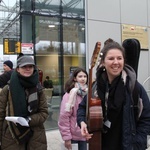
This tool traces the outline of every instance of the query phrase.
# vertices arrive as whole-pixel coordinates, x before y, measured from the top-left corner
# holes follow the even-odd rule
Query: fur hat
[[[10,69],[13,69],[13,63],[9,60],[8,60],[3,63],[3,64],[7,65]]]

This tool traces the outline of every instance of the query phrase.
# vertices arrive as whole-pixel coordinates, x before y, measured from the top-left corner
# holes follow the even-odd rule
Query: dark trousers
[[[78,145],[78,150],[87,150],[87,142],[85,141],[81,141],[71,140],[72,145],[73,143],[77,143]]]

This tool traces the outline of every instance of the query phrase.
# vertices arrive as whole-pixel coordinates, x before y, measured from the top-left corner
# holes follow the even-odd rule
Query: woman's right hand
[[[68,150],[72,150],[71,140],[66,140],[64,144],[67,149]]]
[[[89,134],[88,132],[86,123],[82,121],[81,124],[81,135],[87,139],[88,140],[93,137],[91,136],[94,134]]]

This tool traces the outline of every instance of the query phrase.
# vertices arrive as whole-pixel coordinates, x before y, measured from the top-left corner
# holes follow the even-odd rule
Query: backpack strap
[[[140,89],[139,91],[139,87],[136,80],[134,88],[132,92],[133,101],[134,105],[133,103],[134,116],[136,123],[138,121],[139,117],[139,104],[138,106],[139,102],[139,97],[140,99],[139,93]]]

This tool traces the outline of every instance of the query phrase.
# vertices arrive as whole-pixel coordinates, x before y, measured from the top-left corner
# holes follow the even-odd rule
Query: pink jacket
[[[64,141],[69,140],[74,140],[85,141],[86,139],[82,137],[80,128],[78,127],[77,122],[77,111],[79,103],[82,101],[82,97],[78,95],[77,96],[74,107],[72,108],[70,112],[65,111],[65,106],[68,101],[69,97],[69,95],[70,94],[66,93],[64,95],[61,103],[60,114],[58,122],[59,131],[60,131],[62,138]]]

